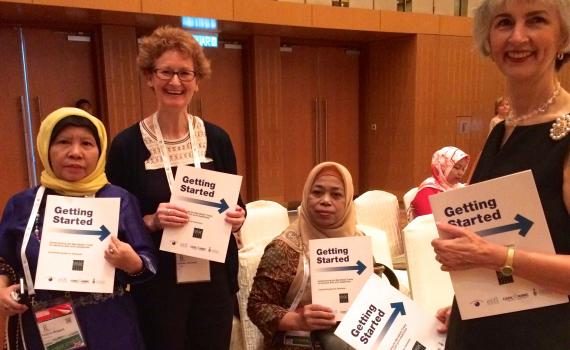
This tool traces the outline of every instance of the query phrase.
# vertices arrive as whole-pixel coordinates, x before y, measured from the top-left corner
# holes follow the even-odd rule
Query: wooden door
[[[92,47],[92,43],[87,41],[68,41],[68,32],[31,28],[24,28],[24,34],[26,45],[30,98],[34,136],[35,141],[41,121],[51,112],[61,107],[73,106],[78,99],[85,98],[89,100],[94,107],[94,114],[98,116],[96,93],[96,80]],[[39,175],[42,168],[37,157],[36,164]]]
[[[281,49],[281,68],[282,72],[281,91],[281,110],[284,127],[282,133],[283,137],[284,153],[281,160],[277,154],[275,161],[283,161],[285,188],[284,198],[289,205],[294,207],[301,198],[304,182],[309,172],[318,161],[317,148],[318,137],[316,124],[318,120],[319,106],[317,83],[317,48],[304,46],[293,46]]]
[[[318,52],[318,70],[319,92],[321,108],[321,122],[323,130],[321,136],[325,151],[323,160],[335,161],[347,167],[353,178],[355,193],[359,193],[359,111],[359,56],[358,51],[335,47],[319,47]]]
[[[28,177],[23,114],[22,105],[24,101],[24,95],[23,72],[21,60],[18,33],[15,28],[0,27],[0,43],[2,43],[2,50],[0,50],[0,91],[0,113],[2,124],[0,131],[0,151],[0,163],[2,167],[0,174],[0,209],[2,212],[8,198],[29,186]]]
[[[98,115],[96,92],[96,81],[92,45],[91,41],[74,41],[68,40],[68,32],[43,29],[27,28],[24,31],[30,78],[30,94],[33,104],[33,111],[37,120],[43,120],[47,114],[58,108],[66,106],[73,106],[78,99],[84,98],[90,100],[94,108],[94,115]],[[90,37],[86,34],[85,39]]]

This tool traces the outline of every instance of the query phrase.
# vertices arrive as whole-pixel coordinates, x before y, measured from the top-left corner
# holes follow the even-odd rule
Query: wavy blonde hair
[[[155,68],[155,63],[158,58],[163,55],[166,51],[175,50],[187,57],[192,59],[197,77],[201,79],[209,77],[211,73],[210,61],[206,57],[203,49],[187,30],[170,26],[163,26],[154,30],[152,34],[143,38],[139,45],[139,52],[137,58],[137,64],[139,69],[143,74],[147,75],[151,74]]]

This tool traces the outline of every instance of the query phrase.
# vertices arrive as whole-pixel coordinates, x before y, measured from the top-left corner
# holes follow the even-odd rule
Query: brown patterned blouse
[[[263,256],[258,267],[248,302],[248,315],[253,323],[257,326],[264,336],[265,339],[264,344],[265,349],[278,349],[282,350],[297,349],[301,349],[299,347],[287,346],[283,345],[283,333],[277,330],[278,324],[281,319],[288,311],[289,305],[286,305],[285,298],[296,273],[300,257],[300,254],[294,250],[281,240],[275,238],[266,248]]]

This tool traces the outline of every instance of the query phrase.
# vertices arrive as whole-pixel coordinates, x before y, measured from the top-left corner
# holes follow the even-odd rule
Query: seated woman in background
[[[55,301],[62,298],[73,303],[75,315],[86,346],[91,350],[124,349],[144,349],[142,334],[139,330],[134,303],[126,288],[127,284],[145,281],[156,273],[156,260],[154,248],[142,220],[137,200],[125,190],[108,183],[104,170],[107,141],[105,129],[101,121],[82,110],[75,108],[61,108],[48,115],[41,124],[37,139],[38,154],[44,168],[41,177],[41,186],[28,189],[13,196],[6,205],[0,224],[0,317],[9,317],[8,338],[8,349],[44,349],[38,325],[31,309],[32,303],[42,309],[54,305]],[[118,238],[112,237],[107,239],[105,253],[100,257],[116,268],[113,293],[87,293],[46,290],[36,290],[27,302],[18,302],[15,292],[19,290],[18,277],[26,276],[26,280],[33,282],[38,263],[47,196],[56,194],[65,196],[120,198],[120,207],[118,229]],[[25,252],[25,260],[21,253],[22,245]],[[27,289],[31,290],[34,286],[28,284]]]
[[[432,195],[465,186],[460,182],[466,171],[470,158],[468,155],[458,148],[451,146],[447,146],[433,153],[431,166],[432,176],[426,179],[419,185],[417,194],[411,203],[410,207],[412,218],[423,215],[431,214],[432,210],[428,198]]]
[[[505,97],[499,97],[495,102],[495,116],[491,119],[490,123],[489,130],[490,131],[499,123],[506,119],[511,111],[510,101]]]
[[[312,304],[310,285],[304,277],[304,262],[308,263],[308,240],[313,239],[343,237],[360,235],[356,228],[356,216],[352,198],[354,191],[351,175],[344,166],[329,161],[318,165],[310,172],[304,186],[301,205],[298,210],[298,219],[268,245],[260,262],[249,298],[247,314],[265,336],[265,349],[296,349],[300,347],[284,345],[288,338],[287,331],[305,331],[305,341],[308,341],[308,332],[331,329],[336,325],[334,311],[326,306]]]

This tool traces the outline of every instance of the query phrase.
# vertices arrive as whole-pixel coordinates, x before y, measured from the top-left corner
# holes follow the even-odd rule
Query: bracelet
[[[132,277],[136,277],[140,276],[144,273],[146,269],[145,268],[144,263],[143,262],[143,266],[141,270],[133,274],[128,273],[127,272],[128,276]]]
[[[16,273],[12,266],[4,262],[4,260],[0,258],[0,275],[6,275],[8,276],[10,280],[10,284],[14,284],[17,283]]]

